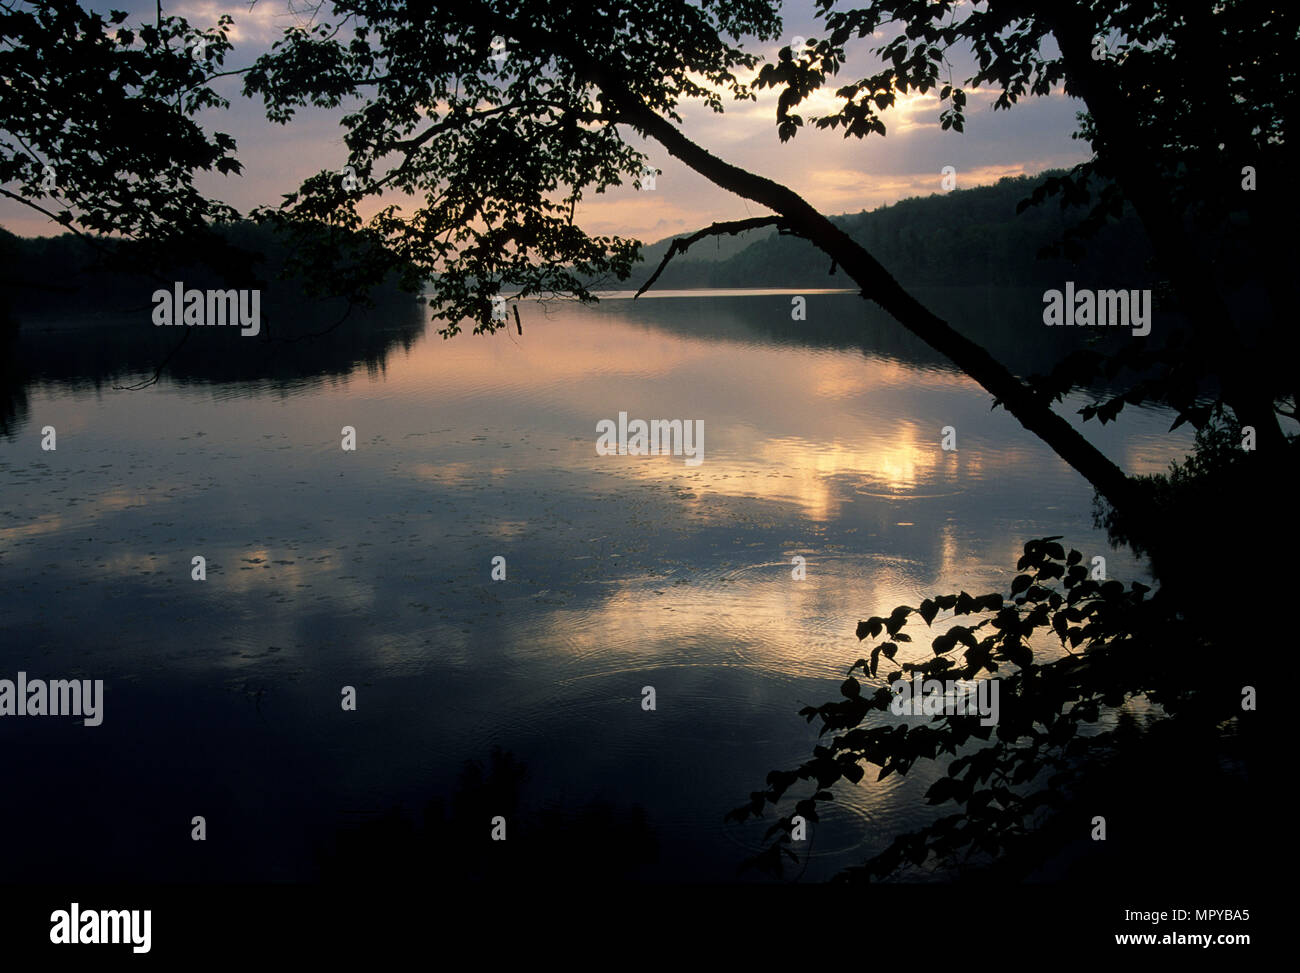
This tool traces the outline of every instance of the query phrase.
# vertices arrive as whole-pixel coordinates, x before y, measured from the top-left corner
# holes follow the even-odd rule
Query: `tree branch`
[[[375,154],[379,156],[391,151],[401,151],[406,154],[423,145],[438,134],[453,129],[462,127],[472,122],[525,106],[520,101],[513,101],[493,108],[464,114],[451,114],[419,134],[406,139],[391,142],[381,147]]]
[[[674,239],[651,277],[638,289],[633,299],[637,298],[647,291],[657,280],[675,255],[686,251],[691,245],[709,236],[728,234],[732,235],[767,226],[786,227],[786,222],[781,216],[751,218],[744,220],[715,223],[689,236]]]
[[[1050,27],[1065,66],[1067,93],[1083,99],[1120,185],[1142,223],[1164,270],[1177,288],[1185,311],[1204,347],[1214,348],[1222,371],[1226,400],[1242,422],[1257,427],[1261,450],[1273,452],[1286,448],[1287,442],[1240,337],[1231,312],[1216,287],[1214,269],[1205,261],[1185,230],[1183,213],[1175,206],[1158,173],[1147,162],[1153,147],[1125,101],[1112,64],[1094,59],[1091,52],[1097,27],[1091,9],[1080,0],[1060,1],[1032,11]],[[1017,0],[1000,3],[999,8],[1023,16],[1025,5]],[[1235,158],[1251,158],[1246,149],[1232,145]]]
[[[794,233],[807,239],[833,259],[862,289],[862,295],[874,301],[901,324],[954,363],[994,396],[1025,428],[1034,433],[1093,485],[1117,510],[1131,509],[1139,500],[1127,475],[984,348],[959,333],[905,290],[870,253],[793,190],[720,159],[686,137],[678,129],[608,77],[601,76],[602,96],[621,121],[660,143],[672,155],[720,187],[761,204],[781,216]]]

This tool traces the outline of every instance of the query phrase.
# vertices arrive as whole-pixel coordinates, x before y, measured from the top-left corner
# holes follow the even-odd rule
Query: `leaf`
[[[1046,561],[1039,568],[1039,580],[1059,578],[1063,577],[1065,572],[1065,567],[1061,564],[1051,561]]]
[[[917,610],[928,625],[931,625],[939,610],[936,602],[930,599],[925,599]]]
[[[886,629],[891,637],[895,635],[905,622],[907,617],[914,609],[907,606],[898,606],[891,614],[889,618],[885,623]]]
[[[786,790],[797,781],[798,776],[795,772],[787,771],[773,770],[767,775],[766,782],[779,797]]]
[[[972,648],[978,648],[978,641],[971,628],[964,626],[953,626],[947,633],[960,642]]]
[[[959,782],[952,777],[941,777],[926,791],[927,802],[932,805],[942,803],[954,797]]]
[[[874,637],[879,635],[883,628],[885,619],[873,616],[866,621],[859,621],[856,632],[857,636],[860,641],[868,636]]]

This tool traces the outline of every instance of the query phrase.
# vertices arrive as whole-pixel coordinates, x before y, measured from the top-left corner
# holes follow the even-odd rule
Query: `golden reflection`
[[[679,500],[687,511],[708,518],[711,496],[741,497],[796,504],[811,519],[824,522],[841,515],[853,493],[901,499],[954,494],[1005,471],[1060,463],[1046,452],[1002,441],[995,449],[966,438],[953,453],[940,449],[941,427],[906,414],[911,404],[933,393],[984,393],[968,376],[848,353],[745,343],[731,338],[653,332],[613,315],[627,302],[607,302],[604,309],[584,310],[565,305],[572,327],[536,306],[525,310],[525,337],[503,334],[427,341],[385,379],[389,395],[418,397],[436,414],[460,407],[468,400],[530,401],[557,420],[562,445],[545,452],[512,454],[513,472],[524,473],[534,463],[599,470],[618,477],[686,487],[695,492]],[[705,461],[701,467],[686,467],[679,456],[601,457],[594,454],[596,423],[624,411],[634,418],[699,418],[705,420]],[[415,477],[450,486],[470,486],[492,475],[474,461],[419,463],[407,468]],[[747,364],[744,378],[734,375],[734,362],[742,353]],[[513,439],[494,427],[489,441]],[[702,315],[712,312],[705,300],[696,299]],[[988,422],[1014,422],[999,412]]]

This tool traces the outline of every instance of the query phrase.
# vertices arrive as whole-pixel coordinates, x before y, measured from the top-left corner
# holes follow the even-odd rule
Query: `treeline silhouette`
[[[1101,228],[1077,262],[1061,255],[1040,258],[1040,253],[1056,247],[1085,211],[1080,207],[1062,208],[1055,198],[1017,214],[1017,205],[1050,177],[1064,175],[1064,170],[1049,170],[1034,176],[1006,177],[993,185],[904,200],[871,212],[835,216],[831,220],[874,255],[905,287],[959,285],[1058,285],[1065,279],[1106,287],[1149,285],[1155,276],[1146,268],[1152,254],[1139,221],[1129,212]],[[752,242],[732,255],[710,260],[715,244],[707,239],[673,260],[655,285],[656,289],[770,287],[832,287],[853,285],[842,273],[831,277],[828,259],[806,240],[765,231],[751,231]],[[639,265],[629,283],[638,288],[654,271],[671,240],[664,240],[643,249],[644,264]]]
[[[94,315],[152,311],[152,293],[179,280],[189,288],[261,289],[263,310],[278,304],[299,307],[303,300],[317,301],[287,269],[293,256],[294,244],[271,226],[243,221],[214,227],[208,239],[196,239],[163,262],[135,260],[130,245],[110,239],[91,241],[69,232],[55,237],[23,238],[0,228],[0,315],[11,328],[34,317]],[[411,298],[400,291],[392,277],[371,295],[377,303],[406,302]],[[336,307],[346,310],[346,302],[339,300]]]
[[[1078,260],[1042,255],[1056,247],[1080,217],[1082,208],[1062,208],[1054,198],[1017,214],[1017,205],[1050,177],[1064,174],[1062,170],[1049,170],[1034,176],[1007,177],[992,185],[901,201],[871,212],[840,215],[832,220],[872,253],[905,286],[1057,286],[1068,278],[1084,286],[1150,286],[1155,276],[1147,269],[1151,252],[1139,222],[1130,212],[1102,227]],[[29,316],[71,311],[104,312],[146,308],[161,275],[197,287],[262,285],[274,291],[262,299],[299,300],[299,285],[279,279],[293,246],[268,227],[245,222],[221,228],[217,234],[232,246],[254,254],[247,284],[224,282],[199,258],[184,257],[154,276],[121,269],[112,244],[93,245],[72,234],[41,238],[21,238],[0,228],[1,318],[13,323]],[[704,241],[672,261],[656,285],[656,289],[852,286],[844,275],[831,275],[826,256],[804,240],[763,229],[734,240]],[[672,238],[643,247],[643,259],[626,285],[638,288],[654,271]],[[385,286],[380,299],[392,299],[397,289]]]
[[[131,266],[130,251],[120,244],[91,244],[72,234],[49,238],[23,239],[0,229],[0,361],[0,435],[13,436],[29,419],[29,390],[47,384],[73,388],[148,384],[160,375],[177,384],[232,384],[253,395],[268,389],[289,395],[363,368],[372,373],[382,370],[394,349],[410,349],[428,324],[420,300],[389,282],[372,292],[373,309],[351,304],[342,297],[320,298],[308,292],[299,280],[281,276],[291,257],[291,247],[268,227],[245,223],[220,228],[214,241],[199,241],[168,264]],[[260,289],[260,333],[244,337],[237,329],[154,327],[152,295],[159,288],[170,290],[174,280],[188,288]]]

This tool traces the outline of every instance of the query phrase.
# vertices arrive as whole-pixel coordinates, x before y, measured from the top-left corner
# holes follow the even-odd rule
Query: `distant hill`
[[[1109,286],[1147,282],[1153,277],[1145,268],[1151,254],[1139,221],[1131,213],[1105,227],[1087,246],[1086,256],[1077,264],[1065,259],[1038,260],[1039,250],[1059,241],[1066,229],[1083,215],[1080,209],[1062,210],[1055,198],[1017,215],[1016,205],[1058,169],[1034,176],[1008,177],[993,185],[904,200],[868,213],[832,217],[832,221],[869,250],[904,286],[984,285],[1042,285],[1067,279],[1104,282]],[[700,240],[685,256],[677,256],[655,285],[656,289],[774,287],[853,287],[844,274],[829,275],[829,260],[806,240],[777,234],[772,228],[721,239],[721,252],[713,239]],[[648,246],[627,287],[636,288],[648,279],[671,243],[671,237]]]
[[[173,266],[158,268],[156,276],[115,265],[112,258],[119,244],[109,239],[93,246],[72,232],[50,237],[22,238],[0,228],[0,332],[10,331],[24,321],[58,315],[62,320],[83,319],[87,324],[100,317],[125,312],[152,311],[152,293],[168,281],[183,281],[188,288],[232,287],[205,255],[218,253],[207,243],[195,240],[193,251],[171,253]],[[218,227],[216,237],[241,255],[234,266],[244,268],[237,279],[248,282],[239,286],[257,286],[263,293],[262,307],[289,311],[307,302],[325,307],[344,307],[342,300],[318,300],[305,291],[300,281],[280,277],[290,255],[291,244],[271,228],[245,221]],[[399,292],[392,280],[371,295],[377,303],[414,301],[414,296]]]

